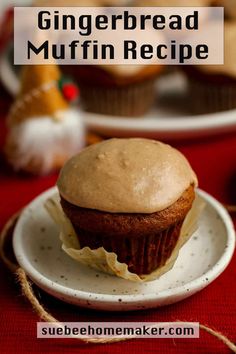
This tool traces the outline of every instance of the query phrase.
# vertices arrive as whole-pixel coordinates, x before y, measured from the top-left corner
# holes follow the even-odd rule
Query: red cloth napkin
[[[201,331],[199,339],[141,339],[112,344],[96,345],[79,344],[77,340],[52,339],[36,339],[36,325],[38,318],[27,301],[22,296],[13,276],[1,265],[0,270],[1,283],[0,300],[0,336],[1,340],[0,349],[1,353],[77,353],[81,350],[85,353],[133,353],[137,352],[171,354],[226,354],[230,352],[220,341]],[[219,278],[206,288],[197,294],[179,303],[160,308],[142,311],[113,313],[99,312],[68,305],[55,299],[35,288],[36,293],[41,301],[52,314],[62,321],[156,321],[170,321],[181,320],[201,322],[217,329],[236,342],[235,324],[236,320],[236,284],[235,280],[236,256],[234,256],[229,266]],[[232,133],[231,135],[227,135],[185,142],[171,143],[186,155],[198,176],[200,187],[214,196],[222,202],[236,203],[236,135]],[[8,218],[44,190],[54,185],[57,174],[41,178],[27,177],[14,174],[4,163],[1,156],[0,187],[1,191],[0,208],[0,228],[6,222]],[[7,109],[7,95],[0,89],[0,142],[2,146],[5,136],[4,119]]]

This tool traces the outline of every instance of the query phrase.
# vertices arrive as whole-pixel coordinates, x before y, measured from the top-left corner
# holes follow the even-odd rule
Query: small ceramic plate
[[[205,192],[198,190],[197,192],[206,203],[206,207],[201,215],[198,229],[180,251],[179,256],[173,268],[167,273],[157,280],[145,283],[136,283],[102,273],[81,265],[72,259],[61,250],[61,243],[59,239],[59,230],[50,217],[44,207],[44,201],[58,191],[53,187],[39,196],[28,205],[21,214],[14,231],[13,242],[13,247],[18,262],[32,280],[42,289],[61,300],[81,306],[104,310],[135,310],[155,307],[177,302],[192,295],[208,285],[221,274],[230,261],[235,247],[235,234],[232,222],[228,214],[221,204]]]

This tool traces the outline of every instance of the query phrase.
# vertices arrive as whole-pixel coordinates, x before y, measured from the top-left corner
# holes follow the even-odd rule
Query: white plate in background
[[[86,126],[92,131],[107,137],[143,137],[164,140],[176,140],[196,138],[207,137],[225,133],[236,132],[236,109],[217,113],[192,116],[180,116],[168,115],[166,111],[160,108],[141,118],[127,118],[113,117],[89,113],[85,113],[85,118]]]
[[[187,115],[184,106],[184,93],[186,89],[186,82],[183,76],[179,73],[172,73],[160,79],[157,88],[161,99],[154,109],[143,117],[136,117],[130,118],[102,115],[84,112],[85,121],[87,128],[94,132],[109,137],[131,137],[133,136],[155,138],[163,140],[172,139],[187,139],[208,136],[236,131],[236,110],[232,110],[216,113],[200,115]],[[0,59],[0,77],[5,87],[13,96],[17,94],[19,90],[19,81],[17,71],[20,68],[14,68],[9,59],[9,52],[6,51]]]
[[[231,219],[224,207],[207,193],[200,190],[196,191],[207,204],[199,220],[199,227],[188,242],[182,247],[177,260],[173,268],[159,279],[145,283],[136,283],[113,276],[105,274],[81,265],[61,250],[61,242],[59,238],[59,231],[43,206],[46,199],[56,193],[56,188],[52,188],[40,195],[27,206],[22,213],[14,230],[13,243],[14,252],[18,262],[32,280],[41,288],[50,294],[66,302],[85,307],[102,310],[115,311],[137,310],[166,305],[180,301],[194,294],[207,286],[221,274],[229,263],[235,249],[235,233]]]

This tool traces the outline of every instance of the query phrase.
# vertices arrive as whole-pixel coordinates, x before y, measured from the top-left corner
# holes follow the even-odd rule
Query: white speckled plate
[[[14,231],[13,246],[16,257],[20,265],[37,285],[52,295],[64,301],[85,307],[106,310],[129,310],[150,308],[174,303],[190,296],[208,285],[221,274],[230,261],[235,247],[235,234],[232,222],[228,214],[221,204],[205,192],[198,190],[200,197],[204,199],[207,205],[200,219],[199,228],[181,250],[178,258],[173,268],[159,279],[151,282],[139,284],[101,273],[79,264],[61,250],[61,243],[58,237],[59,231],[43,207],[44,201],[50,196],[55,193],[56,189],[52,188],[39,196],[28,205],[21,214]]]

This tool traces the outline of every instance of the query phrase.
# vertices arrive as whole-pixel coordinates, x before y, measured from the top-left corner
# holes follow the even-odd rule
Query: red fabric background
[[[183,353],[190,354],[194,353],[209,354],[225,354],[230,352],[224,345],[209,335],[201,331],[199,339],[155,339],[133,340],[114,344],[94,345],[81,344],[74,340],[52,340],[36,338],[36,323],[39,319],[33,312],[30,306],[20,294],[20,290],[12,275],[1,264],[0,271],[1,283],[0,300],[0,352],[5,353],[77,353],[81,351],[88,353],[132,353],[136,352],[172,354]],[[176,304],[165,307],[140,312],[118,313],[107,313],[78,308],[61,302],[36,289],[36,293],[40,296],[42,302],[51,313],[63,321],[99,321],[103,320],[114,321],[172,321],[176,320],[197,321],[207,324],[223,333],[236,342],[235,326],[236,322],[236,285],[235,278],[236,254],[229,266],[221,276],[212,284],[204,290],[188,299]],[[199,177],[200,187],[214,196],[222,202],[236,203],[236,134],[231,134],[218,137],[195,141],[172,143],[186,155]],[[40,178],[25,177],[13,174],[6,166],[1,157],[0,186],[1,190],[0,209],[0,228],[9,217],[41,192],[54,185],[57,175]],[[4,118],[10,101],[7,95],[0,88],[0,141],[2,146],[5,137]]]

